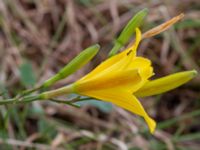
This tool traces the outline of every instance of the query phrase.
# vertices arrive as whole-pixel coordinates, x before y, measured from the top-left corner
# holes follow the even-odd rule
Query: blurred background
[[[55,85],[52,89],[60,87],[76,80],[88,72],[107,57],[108,52],[112,48],[114,40],[128,21],[135,13],[144,8],[149,8],[149,13],[141,29],[144,32],[151,28],[156,26],[181,13],[185,13],[184,19],[176,24],[169,30],[161,34],[151,38],[143,40],[138,50],[138,55],[146,57],[152,60],[155,74],[155,78],[159,77],[180,71],[193,69],[200,70],[200,4],[199,0],[183,0],[179,1],[173,0],[125,0],[121,1],[117,0],[0,0],[0,87],[1,99],[9,98],[14,96],[22,90],[38,85],[53,75],[66,64],[83,49],[93,44],[98,43],[102,46],[99,53],[92,62],[80,70],[75,74]],[[25,105],[12,105],[0,106],[0,149],[4,150],[40,150],[47,149],[62,150],[66,149],[73,150],[117,150],[198,150],[200,146],[200,83],[199,76],[190,82],[173,91],[157,96],[140,99],[148,113],[158,122],[158,127],[154,135],[150,134],[144,121],[139,117],[120,108],[107,103],[96,101],[85,102],[80,109],[47,101],[30,103]]]

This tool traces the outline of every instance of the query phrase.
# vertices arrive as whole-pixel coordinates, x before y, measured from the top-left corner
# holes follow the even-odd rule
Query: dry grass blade
[[[16,146],[20,146],[30,148],[34,148],[42,150],[51,150],[52,148],[53,147],[44,144],[30,143],[32,142],[21,141],[13,139],[0,139],[0,144],[4,143],[7,144]],[[65,150],[62,148],[55,148],[58,150]]]

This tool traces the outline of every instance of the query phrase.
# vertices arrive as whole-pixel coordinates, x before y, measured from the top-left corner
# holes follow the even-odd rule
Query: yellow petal
[[[140,72],[141,77],[145,79],[147,79],[153,75],[154,74],[153,72],[153,68],[151,66],[151,61],[148,59],[141,57],[135,57],[132,62],[133,63],[130,63],[128,67],[132,69],[138,69]]]
[[[197,75],[197,72],[194,70],[190,71],[186,71],[177,73],[164,77],[151,81],[148,82],[141,88],[135,93],[133,94],[136,95],[138,97],[142,97],[154,95],[163,93],[178,87],[187,82],[193,78]]]
[[[127,52],[131,50],[133,51],[134,55],[136,55],[136,53],[137,49],[142,37],[141,32],[138,27],[137,29],[136,27],[136,37],[134,43],[130,45],[131,46],[126,49]]]
[[[132,95],[132,94],[128,92],[123,90],[123,87],[122,89],[118,88],[112,88],[114,89],[99,90],[89,91],[81,93],[78,94],[80,94],[91,97],[108,102],[110,102],[131,112],[141,116],[145,119],[146,123],[147,123],[151,133],[153,133],[155,129],[156,125],[155,121],[151,118],[148,115],[145,111],[143,107],[136,97]]]
[[[92,71],[82,78],[81,80],[85,80],[97,75],[97,74],[101,73],[106,70],[110,70],[111,67],[117,63],[119,63],[118,66],[118,67],[123,64],[127,64],[128,63],[124,63],[127,62],[129,62],[125,59],[128,59],[135,57],[136,53],[136,50],[138,46],[140,41],[141,41],[141,33],[139,29],[137,27],[136,32],[136,39],[134,44],[133,45],[122,52],[106,60],[99,65]],[[118,62],[122,61],[121,63]],[[122,60],[124,59],[126,60]],[[126,61],[124,62],[123,61]]]
[[[138,90],[141,86],[138,86],[141,79],[140,75],[136,69],[132,69],[134,70],[129,70],[118,72],[117,72],[112,71],[102,77],[93,78],[89,80],[84,80],[75,82],[74,84],[74,88],[76,91],[77,92],[83,92],[88,91],[99,90],[101,89],[106,90],[112,88],[116,88],[120,87],[124,89],[125,90],[134,92],[134,91]]]
[[[96,79],[103,78],[108,75],[110,74],[114,74],[114,73],[122,71],[125,67],[126,66],[130,63],[131,60],[130,59],[131,56],[127,56],[122,58],[120,58],[122,59],[117,62],[113,64],[107,68],[106,68],[103,70],[99,72],[98,73],[95,69],[93,70],[89,73],[83,77],[79,80],[77,81],[80,82],[90,82],[90,80],[94,80]]]

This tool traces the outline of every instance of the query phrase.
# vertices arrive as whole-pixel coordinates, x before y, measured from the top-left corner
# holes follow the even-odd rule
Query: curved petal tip
[[[150,117],[146,117],[144,118],[147,123],[151,134],[153,134],[155,130],[156,126],[156,122],[151,118]]]

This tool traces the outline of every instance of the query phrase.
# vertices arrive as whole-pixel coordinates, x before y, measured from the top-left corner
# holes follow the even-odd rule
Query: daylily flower
[[[136,51],[139,44],[141,40],[141,32],[137,27],[136,32],[136,38],[134,44],[122,52],[106,60],[99,65],[93,70],[89,73],[74,83],[62,88],[55,90],[43,93],[39,98],[46,99],[51,98],[57,96],[69,93],[75,93],[86,96],[91,97],[108,102],[110,102],[131,112],[143,117],[145,120],[149,128],[151,133],[153,133],[156,127],[156,123],[146,112],[137,97],[142,97],[149,96],[162,93],[168,91],[177,87],[185,83],[190,80],[196,75],[196,71],[187,71],[175,74],[155,80],[151,81],[150,82],[149,78],[154,75],[150,60],[145,58],[136,56]]]
[[[186,82],[193,77],[193,75],[188,79],[188,73],[191,74],[191,72],[185,73],[181,73],[184,78],[180,78],[177,80],[177,75],[175,76],[174,81],[172,86],[169,85],[167,90],[166,86],[161,86],[172,82],[171,77],[166,78],[154,81],[149,81],[149,78],[154,75],[150,60],[145,58],[136,56],[136,51],[138,46],[141,39],[141,33],[139,29],[136,29],[136,37],[135,42],[132,46],[120,53],[114,56],[103,62],[92,71],[74,83],[74,92],[83,95],[96,98],[105,101],[110,102],[127,110],[143,117],[148,125],[151,133],[153,133],[155,129],[156,125],[155,121],[147,114],[140,102],[137,98],[134,93],[142,98],[142,92],[146,96],[157,94],[164,92],[181,85]],[[151,92],[147,93],[150,88]]]
[[[133,94],[140,89],[148,80],[153,74],[153,69],[151,65],[151,61],[145,58],[136,56],[136,51],[138,46],[141,39],[141,33],[139,29],[136,29],[136,39],[134,44],[130,47],[124,51],[110,58],[102,63],[98,66],[92,71],[82,78],[74,83],[74,91],[79,94],[91,97],[105,101],[110,102],[141,116],[144,118],[149,127],[151,132],[153,132],[155,128],[156,124],[154,120],[148,115],[139,101]]]

